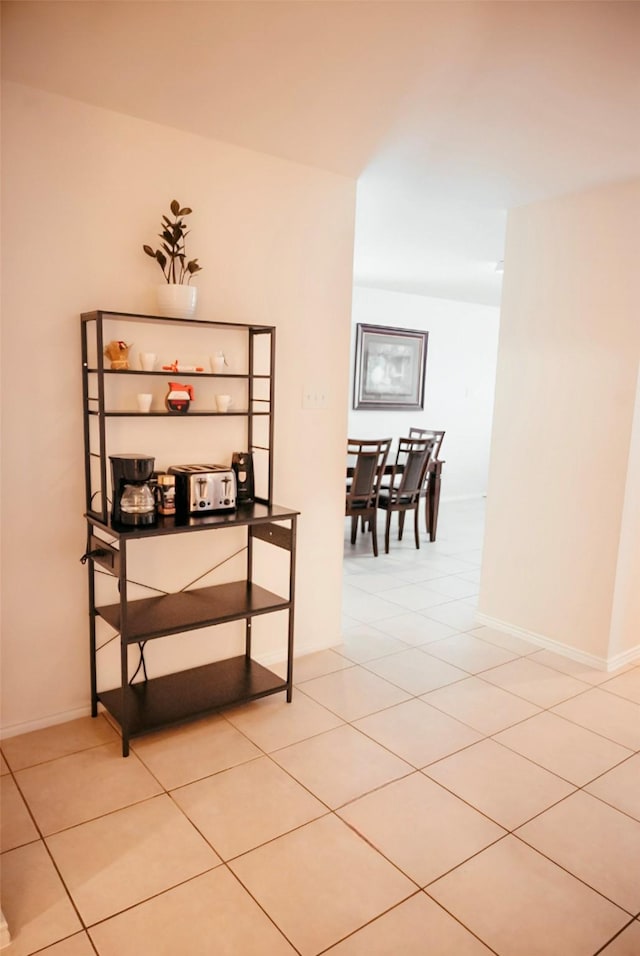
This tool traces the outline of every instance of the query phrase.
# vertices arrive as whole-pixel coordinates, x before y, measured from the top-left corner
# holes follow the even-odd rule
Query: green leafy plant
[[[161,248],[154,251],[151,246],[144,244],[143,249],[146,254],[157,261],[168,284],[188,284],[193,276],[202,269],[196,258],[187,262],[185,241],[188,231],[183,217],[192,213],[192,209],[188,207],[181,207],[178,201],[174,199],[169,206],[174,219],[164,215],[162,217],[160,237],[162,241]]]

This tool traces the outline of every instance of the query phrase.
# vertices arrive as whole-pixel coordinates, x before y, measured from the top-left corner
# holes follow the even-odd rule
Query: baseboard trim
[[[91,709],[89,704],[85,707],[42,717],[35,720],[0,728],[0,739],[5,739],[38,730],[91,715]]]
[[[609,659],[609,665],[608,670],[614,670],[624,666],[630,665],[640,661],[640,645],[636,645],[636,646]]]
[[[302,643],[296,642],[294,653],[294,659],[314,653],[330,650],[342,642],[342,637],[338,636],[334,644],[330,645],[323,643]],[[286,656],[283,657],[282,651],[273,651],[266,654],[256,655],[256,659],[259,663],[268,668],[272,665],[281,664],[286,661]],[[294,675],[295,673],[295,664],[294,666]]]
[[[590,667],[609,672],[640,661],[640,645],[607,659],[595,656],[528,630],[493,617],[478,611],[475,616],[479,625],[489,627],[524,639],[535,645],[552,651]],[[90,705],[35,720],[0,728],[0,740],[42,729],[91,715]],[[297,645],[294,658],[326,650],[330,650],[332,646],[318,643]],[[282,663],[285,659],[278,650],[255,658],[265,667]]]
[[[486,492],[476,492],[467,494],[450,496],[442,494],[440,500],[440,504],[470,501],[486,500]]]
[[[72,720],[90,716],[91,712],[90,704],[85,707],[41,717],[35,720],[29,721],[0,728],[0,740],[43,729]],[[256,655],[255,659],[265,667],[283,663],[286,659],[280,649],[261,655]],[[295,657],[329,649],[326,644],[298,644],[295,649]],[[335,643],[340,643],[342,638],[338,637]]]
[[[577,662],[593,668],[607,672],[613,671],[633,663],[640,658],[640,645],[620,654],[610,658],[602,658],[571,646],[493,617],[482,612],[478,611],[475,618],[480,624],[524,639],[533,644],[552,651]]]

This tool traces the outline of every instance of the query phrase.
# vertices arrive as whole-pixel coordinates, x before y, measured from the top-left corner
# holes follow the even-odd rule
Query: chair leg
[[[415,505],[414,512],[414,528],[416,548],[419,549],[420,547],[419,524],[419,498]]]
[[[430,503],[429,530],[429,536],[431,541],[435,541],[437,532],[438,519],[441,484],[441,480],[440,476],[437,472],[433,477],[433,486],[432,495]]]
[[[385,536],[385,553],[389,554],[390,523],[391,519],[391,510],[387,510],[386,513]]]
[[[406,511],[402,510],[398,512],[398,523],[399,527],[398,534],[398,540],[401,541],[403,536],[405,516],[405,512]]]
[[[377,514],[369,520],[369,525],[371,529],[372,539],[373,553],[376,558],[378,555],[377,530]]]
[[[351,517],[351,543],[353,546],[356,542],[357,530],[358,516],[356,515]]]

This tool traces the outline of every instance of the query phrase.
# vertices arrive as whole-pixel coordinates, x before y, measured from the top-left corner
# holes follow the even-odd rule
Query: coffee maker
[[[156,507],[154,494],[151,485],[151,481],[155,461],[154,457],[136,454],[110,455],[112,478],[112,519],[114,523],[133,526],[144,526],[153,524],[156,519]]]

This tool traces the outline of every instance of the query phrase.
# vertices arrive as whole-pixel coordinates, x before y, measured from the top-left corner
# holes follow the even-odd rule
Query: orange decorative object
[[[174,372],[204,372],[204,366],[189,365],[180,363],[176,359],[173,363],[162,366],[162,370]]]
[[[176,413],[185,413],[189,410],[190,402],[194,400],[194,391],[193,386],[170,381],[169,386],[169,390],[165,398],[165,404],[169,412]]]

